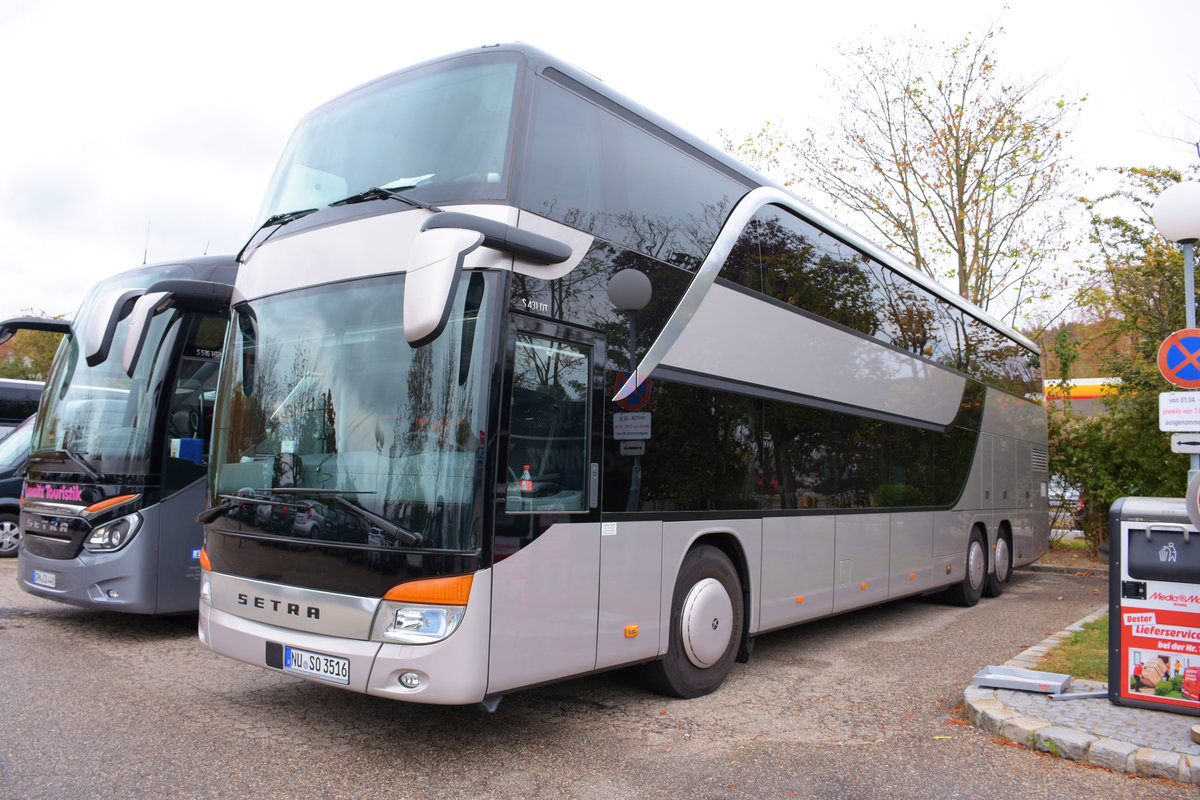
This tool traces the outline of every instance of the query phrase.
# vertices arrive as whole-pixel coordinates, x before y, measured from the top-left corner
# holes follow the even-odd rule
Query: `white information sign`
[[[1173,433],[1178,432],[1200,432],[1200,392],[1179,391],[1181,392],[1163,392],[1159,394],[1159,426],[1161,431]]]
[[[651,412],[646,412],[627,412],[613,414],[614,438],[618,440],[647,440],[651,438]]]
[[[1200,433],[1192,433],[1174,433],[1171,437],[1171,449],[1173,453],[1188,454],[1200,454]]]
[[[622,440],[619,445],[619,454],[622,456],[638,456],[645,455],[645,440]]]

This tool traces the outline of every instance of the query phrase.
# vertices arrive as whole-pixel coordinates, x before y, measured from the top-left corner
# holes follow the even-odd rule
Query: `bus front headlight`
[[[456,630],[465,614],[473,579],[471,575],[412,581],[396,586],[385,595],[377,610],[372,635],[374,640],[408,644],[428,644],[444,640]]]
[[[386,602],[379,609],[380,624],[378,633],[383,640],[406,644],[426,644],[436,642],[446,638],[457,628],[465,612],[465,606],[425,606],[403,605]]]
[[[118,550],[125,546],[134,536],[140,528],[142,519],[139,513],[135,512],[98,526],[88,535],[83,544],[84,548],[91,552],[110,552]]]

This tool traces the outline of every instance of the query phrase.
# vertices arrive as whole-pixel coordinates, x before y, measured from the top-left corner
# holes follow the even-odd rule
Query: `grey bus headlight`
[[[84,548],[92,552],[109,552],[118,550],[126,545],[132,539],[139,529],[142,521],[141,515],[135,512],[104,524],[96,528],[88,535],[83,544]]]
[[[376,639],[405,644],[427,644],[443,640],[457,628],[466,610],[465,606],[437,606],[404,604],[385,601],[379,607],[376,620]]]
[[[395,586],[384,595],[376,612],[372,633],[373,640],[406,644],[429,644],[443,640],[454,632],[465,614],[473,582],[473,575],[467,575],[414,580]]]
[[[201,569],[200,598],[201,602],[212,607],[212,575],[210,571]]]

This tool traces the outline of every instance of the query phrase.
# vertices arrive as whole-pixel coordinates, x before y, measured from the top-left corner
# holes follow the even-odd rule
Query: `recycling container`
[[[1110,547],[1109,698],[1113,704],[1166,710],[1200,716],[1200,532],[1190,523],[1184,499],[1127,497],[1114,502],[1109,514]]]

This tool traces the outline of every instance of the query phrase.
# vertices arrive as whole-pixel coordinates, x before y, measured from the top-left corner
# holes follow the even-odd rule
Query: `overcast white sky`
[[[1016,77],[1051,72],[1050,90],[1069,96],[1089,95],[1074,129],[1072,147],[1082,168],[1122,165],[1186,166],[1197,161],[1195,152],[1168,137],[1195,135],[1200,111],[1200,70],[1184,56],[1200,24],[1200,3],[1190,0],[1060,2],[1053,0],[898,2],[874,0],[724,3],[611,0],[589,4],[516,0],[404,1],[214,0],[198,3],[74,0],[0,0],[0,318],[33,310],[72,315],[87,288],[104,276],[138,265],[148,250],[149,261],[237,251],[250,232],[266,181],[295,122],[316,105],[371,78],[435,56],[494,42],[524,41],[556,54],[694,133],[716,143],[720,129],[744,135],[770,119],[797,133],[828,118],[826,70],[838,64],[834,48],[861,39],[921,31],[932,40],[957,40],[998,20],[1006,31],[998,46],[1001,70]]]

